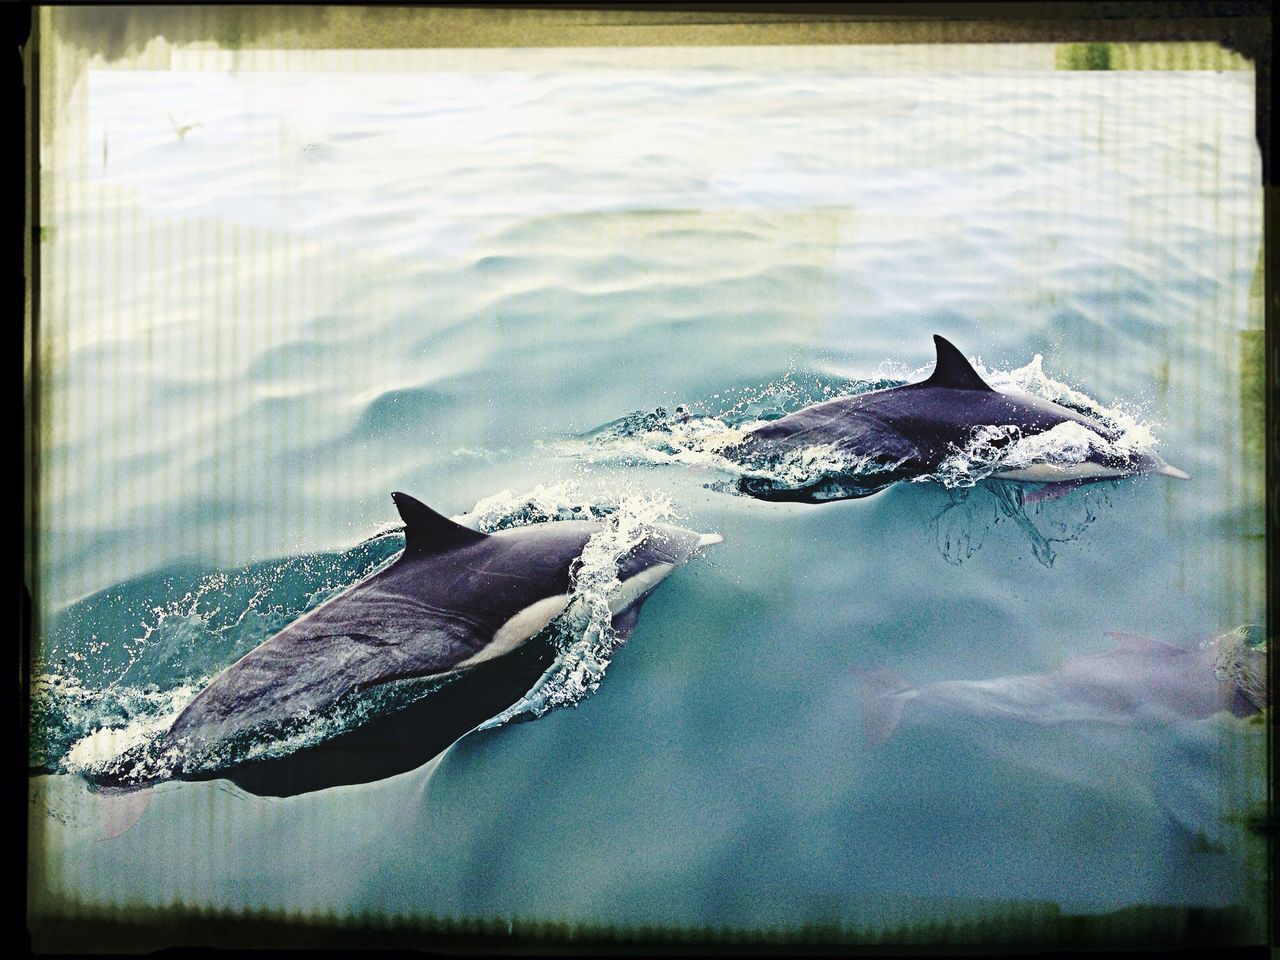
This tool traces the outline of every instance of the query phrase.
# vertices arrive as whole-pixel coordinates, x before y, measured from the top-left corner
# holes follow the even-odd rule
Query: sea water
[[[1248,331],[1256,328],[1261,208],[1251,73],[865,70],[731,61],[667,68],[601,51],[501,51],[485,67],[333,72],[89,70],[80,113],[45,174],[41,290],[42,451],[31,745],[34,901],[559,920],[588,923],[742,926],[894,922],[1011,901],[1098,912],[1139,904],[1256,905],[1257,844],[1239,821],[1264,794],[1255,762],[1262,728],[1224,718],[1153,727],[1040,724],[964,715],[909,721],[873,750],[863,728],[858,670],[891,669],[908,685],[1054,671],[1068,658],[1108,650],[1118,630],[1189,647],[1264,617],[1261,502]],[[381,782],[271,800],[220,782],[161,784],[137,825],[110,840],[82,773],[160,732],[210,678],[299,615],[389,562],[404,544],[389,493],[396,489],[482,530],[573,517],[672,522],[725,537],[669,577],[645,604],[633,635],[565,646],[563,668],[514,708],[525,719],[474,732],[427,766]],[[945,475],[830,504],[767,503],[736,494],[722,438],[822,399],[920,378],[931,368],[934,332],[952,339],[992,382],[1074,402],[1122,424],[1192,480],[1140,477],[1094,484],[1036,504],[963,458]],[[787,470],[822,469],[821,450]]]

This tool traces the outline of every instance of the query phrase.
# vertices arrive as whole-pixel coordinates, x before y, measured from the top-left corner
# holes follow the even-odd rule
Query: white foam
[[[144,747],[162,735],[191,700],[195,697],[201,685],[181,685],[164,691],[131,691],[131,698],[144,702],[151,711],[138,716],[122,726],[98,728],[73,743],[63,760],[63,765],[69,772],[87,774],[103,772],[111,768],[126,752]]]
[[[671,504],[663,497],[622,495],[615,505],[595,504],[611,511],[601,519],[602,528],[590,537],[572,571],[570,598],[560,619],[557,641],[561,653],[523,699],[482,725],[482,729],[498,726],[522,715],[540,716],[557,707],[575,705],[597,689],[614,654],[624,640],[613,627],[612,618],[661,581],[674,568],[669,563],[656,564],[623,581],[618,576],[620,560],[652,534],[655,525],[672,520]],[[577,504],[581,496],[573,484],[563,485],[554,492],[542,486],[529,495],[513,496],[505,490],[501,496],[504,503],[519,507],[533,499],[540,499],[542,507],[558,514],[566,501],[556,499],[560,495]],[[720,536],[711,534],[699,539],[710,543],[719,542]]]

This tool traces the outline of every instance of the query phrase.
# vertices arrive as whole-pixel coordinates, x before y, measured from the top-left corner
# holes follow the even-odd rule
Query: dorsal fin
[[[439,553],[484,539],[487,535],[465,527],[436,512],[411,496],[401,492],[393,492],[392,497],[405,524],[405,535],[406,543],[404,556],[421,556]]]
[[[987,391],[995,392],[976,372],[961,352],[951,343],[939,335],[934,335],[937,356],[935,368],[930,377],[921,383],[929,386],[956,389]]]

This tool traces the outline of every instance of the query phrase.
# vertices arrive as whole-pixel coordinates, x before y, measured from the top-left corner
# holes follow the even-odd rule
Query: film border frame
[[[1277,597],[1280,428],[1275,397],[1280,365],[1274,314],[1277,219],[1271,151],[1272,19],[1270,2],[1099,2],[1019,3],[684,4],[624,3],[468,6],[109,6],[13,5],[2,18],[17,57],[9,61],[10,106],[18,104],[26,175],[21,232],[10,233],[22,262],[23,378],[24,585],[19,614],[19,746],[25,768],[32,611],[36,609],[40,456],[39,272],[40,268],[40,114],[49,93],[40,91],[43,10],[58,7],[65,40],[113,60],[137,51],[150,37],[163,35],[176,45],[203,41],[252,49],[374,49],[394,39],[396,46],[653,46],[679,36],[680,45],[906,43],[1049,43],[1082,45],[1084,69],[1107,69],[1098,47],[1122,43],[1215,43],[1252,61],[1256,87],[1256,127],[1263,181],[1266,565],[1268,644],[1273,644],[1280,602]],[[1096,917],[1076,917],[1035,905],[1023,915],[878,932],[820,926],[774,929],[586,927],[559,922],[424,918],[391,920],[370,916],[333,923],[268,913],[240,914],[179,906],[136,910],[123,917],[110,910],[79,910],[76,915],[25,915],[26,945],[41,952],[134,951],[173,947],[396,947],[468,952],[589,951],[805,952],[945,949],[966,954],[982,948],[1073,950],[1077,949],[1216,946],[1232,940],[1236,921],[1229,912],[1181,908],[1134,908]],[[1277,741],[1271,714],[1267,726],[1267,820],[1262,826],[1271,863],[1275,853],[1275,781]],[[1268,872],[1267,945],[1275,944],[1276,912],[1274,877]],[[1275,658],[1268,658],[1268,686],[1275,689]],[[1238,945],[1231,952],[1250,953],[1263,946]],[[405,34],[405,18],[422,27]]]

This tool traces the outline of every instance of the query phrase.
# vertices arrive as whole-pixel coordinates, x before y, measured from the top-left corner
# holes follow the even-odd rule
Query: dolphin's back
[[[1042,432],[1064,422],[1076,422],[1109,439],[1115,436],[1114,431],[1067,408],[1031,396],[933,386],[926,381],[818,403],[751,431],[741,446],[749,452],[792,449],[828,443],[842,453],[931,471],[947,456],[971,441],[977,425],[1013,425],[1025,434]]]
[[[751,431],[738,447],[738,452],[755,453],[781,452],[819,445],[830,445],[840,452],[855,456],[871,456],[884,461],[923,461],[928,454],[895,424],[893,397],[895,389],[834,399],[807,407]]]
[[[396,679],[446,673],[481,651],[508,620],[537,601],[568,592],[570,565],[600,523],[562,522],[501,532],[438,555],[404,555],[395,564],[307,614],[233,664],[191,703],[170,728],[169,738],[223,739],[301,712],[323,710],[347,694]]]
[[[308,613],[233,664],[194,699],[172,725],[167,736],[173,743],[185,737],[210,742],[235,736],[297,716],[325,710],[349,694],[398,679],[437,676],[494,654],[490,646],[506,624],[541,602],[568,595],[571,585],[571,568],[592,535],[604,526],[598,522],[562,521],[512,529],[472,539],[439,553],[408,550],[390,567]],[[642,542],[619,559],[618,577],[623,581],[656,564],[679,565],[701,545],[697,534],[666,526],[655,528]]]

